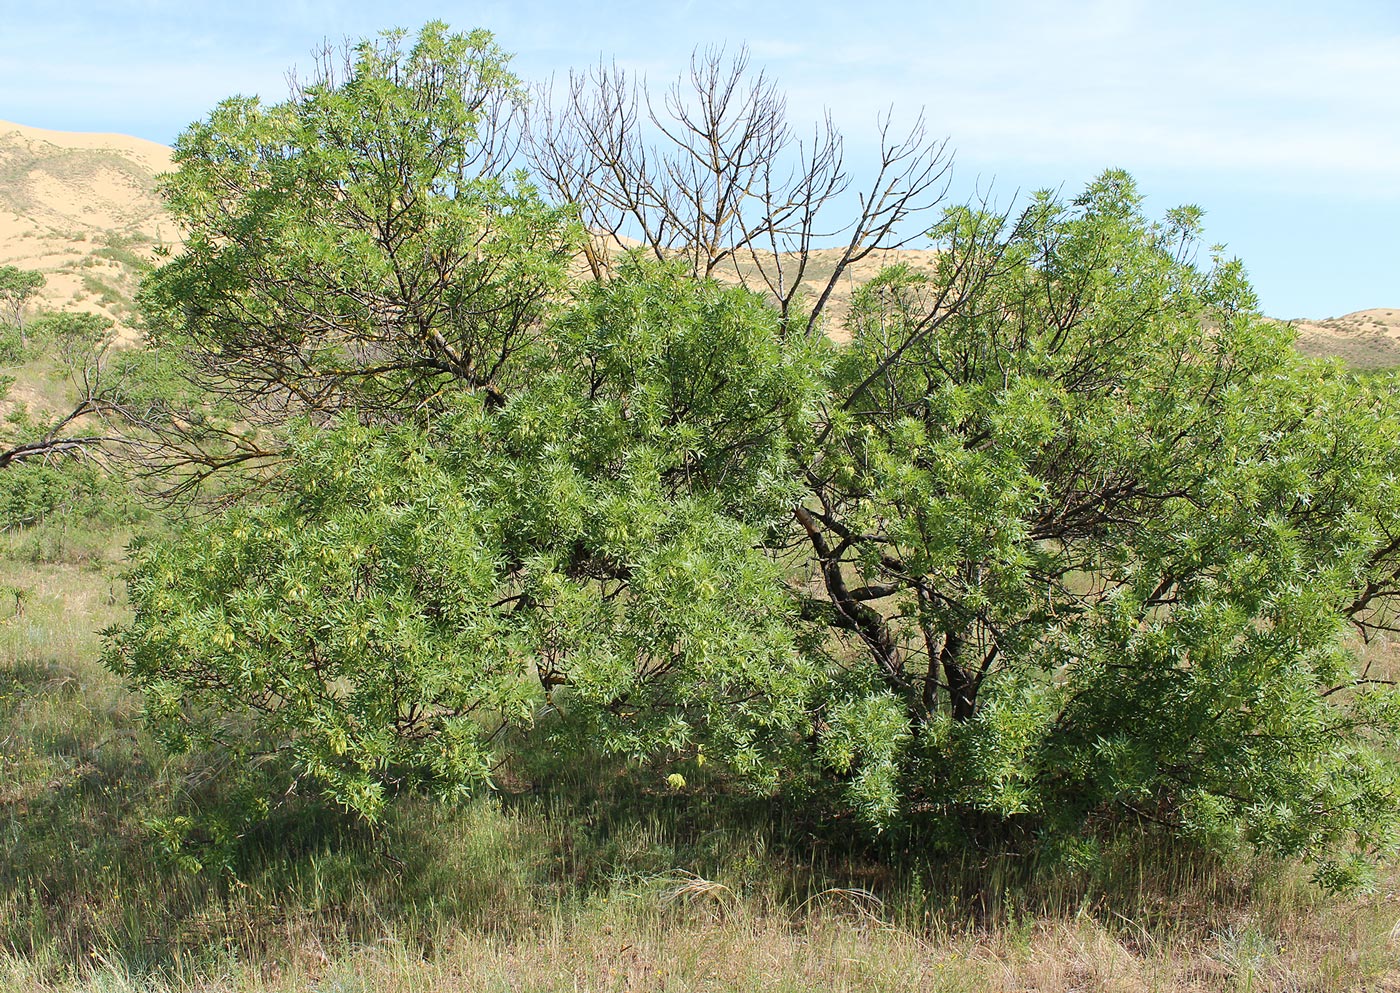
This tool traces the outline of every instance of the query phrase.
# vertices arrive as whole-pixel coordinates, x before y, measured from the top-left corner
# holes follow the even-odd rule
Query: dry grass
[[[97,952],[80,975],[54,983],[21,959],[0,960],[0,989],[97,989],[471,991],[497,990],[646,991],[678,990],[987,991],[1072,991],[1112,993],[1214,991],[1380,990],[1393,988],[1394,979],[1376,975],[1360,957],[1337,956],[1318,962],[1260,930],[1221,932],[1200,941],[1135,935],[1131,929],[1113,930],[1089,917],[1034,922],[1024,929],[928,936],[858,920],[826,919],[795,925],[766,916],[679,914],[653,904],[597,909],[554,918],[513,933],[460,930],[432,950],[397,937],[389,927],[376,941],[335,948],[303,932],[276,958],[248,962],[231,955],[215,963],[176,961],[155,978]]]
[[[970,852],[958,863],[878,864],[830,850],[763,807],[719,804],[693,794],[645,794],[577,767],[551,793],[483,799],[453,809],[406,802],[378,835],[369,835],[309,807],[240,842],[230,868],[193,871],[164,856],[148,824],[189,807],[202,770],[164,759],[140,730],[135,703],[96,661],[96,628],[123,616],[114,535],[97,561],[36,561],[22,534],[5,540],[7,584],[26,591],[21,603],[0,602],[0,931],[0,990],[492,990],[1207,991],[1348,991],[1398,989],[1396,892],[1328,898],[1291,871],[1244,860],[1230,863],[1126,846],[1106,870],[1091,877],[1044,875],[1009,858]]]

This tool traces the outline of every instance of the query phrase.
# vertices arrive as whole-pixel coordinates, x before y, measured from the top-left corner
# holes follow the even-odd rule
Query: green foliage
[[[58,467],[40,464],[20,467],[0,474],[0,530],[7,530],[34,523],[60,506],[71,491],[70,481]]]
[[[11,401],[0,429],[0,470],[12,471],[19,466],[29,470],[20,478],[5,481],[7,515],[3,527],[27,523],[56,506],[59,484],[53,470],[57,463],[82,454],[98,439],[78,434],[80,420],[93,411],[92,397],[111,336],[112,321],[92,314],[45,313],[31,323],[29,332],[3,360],[15,363],[38,359],[41,366],[56,366],[67,374],[68,386],[81,394],[75,402],[64,388],[59,398],[43,394],[37,403]],[[6,398],[16,378],[0,375],[0,401]]]
[[[489,510],[465,497],[418,442],[401,434],[387,437],[348,425],[340,432],[299,436],[281,504],[235,512],[172,543],[139,548],[130,592],[138,623],[114,644],[125,673],[149,687],[148,716],[173,748],[231,740],[243,760],[285,752],[298,775],[309,775],[343,805],[373,817],[387,788],[418,781],[450,795],[487,778],[489,719],[516,721],[528,718],[530,701],[515,640],[500,611]],[[204,684],[204,693],[188,694],[192,684]]]
[[[93,253],[93,257],[106,259],[119,264],[132,273],[141,274],[149,273],[154,268],[150,260],[132,249],[139,245],[146,244],[145,239],[139,236],[123,235],[117,232],[109,232],[103,237],[104,246]]]
[[[139,515],[135,502],[122,483],[91,464],[61,464],[33,462],[13,466],[0,473],[0,531],[14,531],[26,528],[53,517],[82,523],[91,528],[107,528],[128,522]]]
[[[117,307],[129,304],[129,302],[121,292],[98,276],[90,274],[83,274],[81,281],[83,290],[95,297],[98,304],[108,307]]]
[[[1395,772],[1385,749],[1398,715],[1386,688],[1364,683],[1345,636],[1349,621],[1364,633],[1387,627],[1396,569],[1395,394],[1298,361],[1285,330],[1259,318],[1237,262],[1191,265],[1194,215],[1174,212],[1163,225],[1142,218],[1139,195],[1125,174],[1108,173],[1070,204],[1042,194],[1006,238],[984,236],[1000,219],[955,211],[940,230],[947,248],[932,286],[908,272],[892,270],[862,290],[853,315],[854,342],[841,361],[827,443],[815,462],[826,533],[857,536],[823,560],[856,572],[892,604],[860,632],[874,646],[873,693],[898,692],[918,733],[893,789],[911,806],[978,811],[1063,832],[1107,813],[1161,820],[1208,840],[1245,838],[1291,855],[1393,847]],[[989,252],[975,304],[941,316],[931,331],[919,295],[949,284],[973,251]]]
[[[566,211],[548,207],[522,175],[501,173],[524,90],[488,33],[455,34],[433,22],[406,49],[401,31],[360,43],[349,56],[343,80],[328,69],[281,104],[266,106],[255,98],[232,98],[180,136],[173,152],[178,171],[166,177],[161,190],[168,208],[189,234],[182,252],[146,279],[142,297],[153,339],[185,350],[204,367],[206,388],[231,395],[278,420],[297,412],[328,413],[347,407],[396,416],[431,402],[445,381],[492,386],[511,355],[529,342],[562,282],[577,232]]]
[[[12,401],[0,429],[0,532],[15,532],[52,519],[59,531],[71,523],[78,524],[81,531],[127,523],[135,515],[134,501],[127,488],[87,457],[96,446],[87,415],[93,411],[90,399],[112,335],[112,321],[97,314],[42,312],[29,323],[22,352],[10,361],[27,360],[24,379],[34,400]],[[32,554],[42,559],[47,554],[34,548]],[[0,387],[14,379],[0,377]],[[74,389],[89,396],[73,397]]]
[[[1131,178],[1109,171],[1072,201],[1041,192],[1018,218],[953,209],[932,233],[942,249],[933,275],[889,268],[855,295],[847,349],[792,330],[762,298],[635,257],[568,295],[563,282],[577,228],[496,154],[522,90],[487,34],[453,35],[434,23],[405,51],[398,33],[356,47],[343,80],[325,74],[278,106],[231,100],[181,137],[165,197],[190,233],[183,253],[149,277],[142,294],[154,338],[186,356],[199,383],[234,404],[255,443],[257,497],[137,552],[130,587],[136,620],[111,634],[107,660],[146,694],[148,720],[171,748],[227,748],[268,798],[303,786],[368,819],[404,787],[455,796],[482,784],[521,741],[651,763],[678,792],[712,759],[705,780],[791,794],[916,843],[980,826],[1081,852],[1104,823],[1141,820],[1212,845],[1241,841],[1314,861],[1326,882],[1348,882],[1362,858],[1394,848],[1396,771],[1388,746],[1400,722],[1386,674],[1363,669],[1352,636],[1390,631],[1400,572],[1395,390],[1387,379],[1359,381],[1295,357],[1288,331],[1261,318],[1238,261],[1196,262],[1199,208],[1147,219]]]
[[[501,407],[481,394],[459,393],[455,408],[392,430],[368,429],[347,420],[330,429],[295,431],[275,503],[244,508],[138,552],[130,592],[138,619],[112,640],[109,661],[148,692],[148,717],[172,748],[213,746],[285,759],[286,774],[364,816],[376,817],[385,794],[412,783],[451,795],[488,780],[505,729],[528,730],[548,702],[556,735],[575,740],[585,733],[606,753],[640,756],[708,750],[764,783],[777,780],[776,752],[788,750],[806,723],[805,692],[820,670],[798,652],[779,572],[758,545],[795,495],[784,440],[814,385],[814,356],[779,353],[772,314],[745,292],[700,284],[636,264],[614,283],[596,289],[551,334],[557,365],[541,369]]]
[[[108,344],[112,338],[114,325],[111,319],[102,315],[87,312],[47,311],[35,318],[28,326],[28,334],[34,341],[34,346],[39,352],[53,354],[62,360],[78,354],[94,352]]]
[[[22,332],[19,328],[8,326],[0,328],[0,363],[13,364],[23,361],[26,349],[26,342]],[[4,390],[0,390],[0,396],[3,396]]]
[[[7,265],[0,267],[0,312],[8,323],[21,332],[24,325],[24,311],[29,301],[46,284],[46,278],[39,272]]]
[[[93,313],[61,311],[42,311],[24,326],[23,332],[15,328],[0,331],[0,362],[16,365],[37,360],[54,359],[61,365],[77,360],[80,364],[106,347],[112,339],[113,323],[110,318]]]

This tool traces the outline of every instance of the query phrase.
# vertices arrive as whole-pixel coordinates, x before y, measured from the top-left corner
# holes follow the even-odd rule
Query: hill
[[[119,134],[93,134],[52,131],[0,121],[0,264],[42,271],[48,281],[38,303],[49,308],[86,310],[109,315],[129,337],[133,296],[142,271],[151,264],[155,247],[178,240],[178,232],[154,192],[155,176],[171,168],[169,147]],[[1357,369],[1400,365],[1400,309],[1377,308],[1326,319],[1293,321],[1299,332],[1298,349],[1312,356],[1338,356]],[[933,268],[933,252],[916,250],[876,253],[850,268],[836,287],[828,309],[837,338],[844,336],[839,327],[854,288],[888,263],[903,262],[917,269]],[[811,295],[819,293],[840,254],[834,248],[815,251],[803,284]]]
[[[175,237],[175,226],[163,210],[153,188],[156,175],[170,169],[170,149],[156,143],[120,135],[57,132],[0,121],[0,264],[41,271],[48,280],[38,302],[44,307],[98,312],[113,318],[128,335],[132,301],[141,273],[150,265],[156,245]]]
[[[1292,322],[1299,332],[1298,347],[1304,354],[1321,357],[1340,357],[1352,368],[1366,369],[1388,367],[1400,365],[1400,309],[1377,308],[1321,320],[1301,320]]]

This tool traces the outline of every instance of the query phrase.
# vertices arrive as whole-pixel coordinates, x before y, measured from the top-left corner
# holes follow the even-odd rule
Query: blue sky
[[[223,97],[239,92],[281,98],[289,66],[308,67],[313,47],[397,25],[412,28],[431,18],[492,30],[526,78],[540,78],[607,57],[662,82],[681,70],[695,45],[746,43],[786,90],[793,120],[806,122],[830,107],[857,162],[883,110],[907,122],[923,108],[933,132],[950,137],[961,196],[991,184],[998,197],[1047,186],[1073,190],[1107,166],[1133,171],[1154,213],[1188,201],[1206,208],[1207,237],[1245,260],[1266,311],[1280,317],[1323,317],[1374,306],[1400,306],[1400,4],[1393,0],[1311,2],[1043,0],[806,3],[657,0],[653,2],[398,2],[134,0],[0,0],[0,119],[52,129],[123,132],[166,143]]]

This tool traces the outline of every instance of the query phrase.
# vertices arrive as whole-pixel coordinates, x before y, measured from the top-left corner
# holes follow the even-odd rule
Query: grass
[[[208,765],[165,757],[142,730],[137,703],[98,662],[99,628],[122,619],[121,533],[87,534],[52,522],[2,539],[7,584],[25,592],[0,605],[0,990],[808,990],[1357,990],[1396,966],[1390,935],[1400,909],[1389,892],[1366,898],[1326,898],[1287,868],[1242,859],[1223,862],[1126,837],[1097,870],[1068,874],[1002,853],[969,851],[940,863],[910,852],[901,860],[873,860],[842,848],[835,833],[767,803],[656,789],[633,769],[541,762],[530,788],[446,807],[410,799],[378,831],[366,831],[309,801],[292,803],[270,823],[233,841],[223,864],[195,865],[166,850],[158,825],[195,812],[207,801]]]
[[[83,274],[82,279],[83,289],[88,293],[97,297],[99,303],[104,306],[116,308],[128,307],[130,303],[129,299],[118,290],[100,278],[90,274]]]

